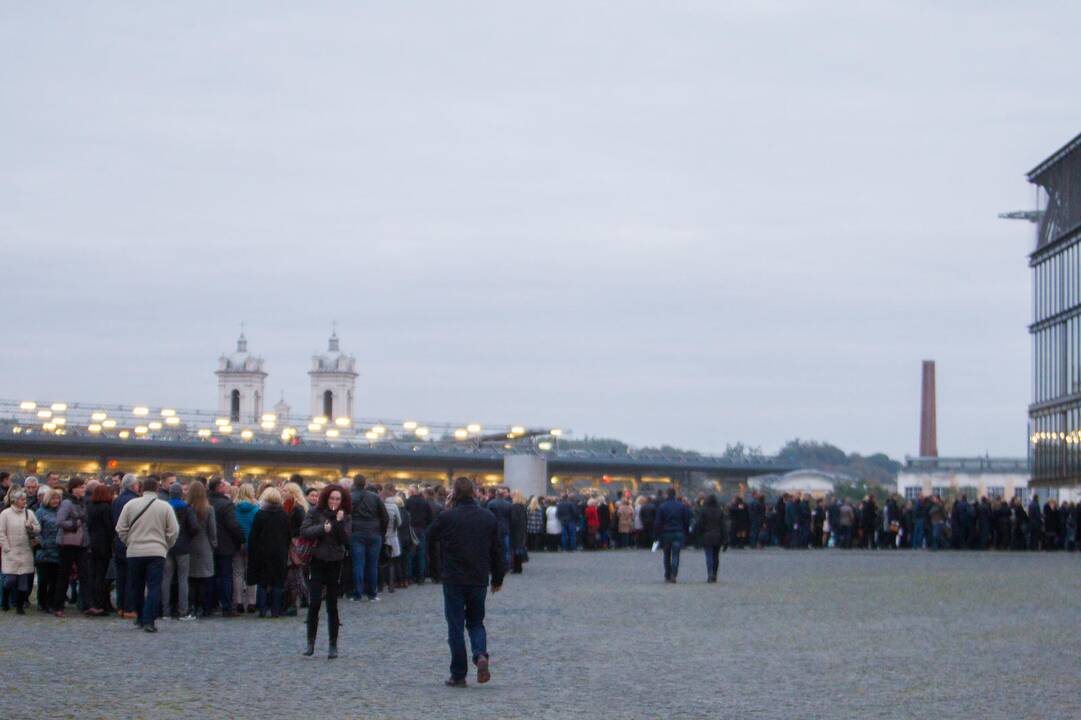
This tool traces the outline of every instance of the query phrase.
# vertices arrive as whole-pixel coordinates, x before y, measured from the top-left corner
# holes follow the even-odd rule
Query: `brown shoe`
[[[487,683],[491,678],[491,674],[489,668],[489,660],[487,656],[482,656],[477,659],[476,665],[477,669],[477,682],[481,684]]]

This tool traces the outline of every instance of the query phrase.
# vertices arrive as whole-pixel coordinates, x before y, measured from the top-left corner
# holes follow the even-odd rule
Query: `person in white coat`
[[[27,508],[27,496],[23,490],[17,489],[10,492],[8,496],[9,506],[0,513],[0,572],[3,576],[3,591],[14,606],[17,614],[25,614],[25,606],[31,591],[35,569],[33,555],[33,545],[40,533],[40,525],[36,517]]]

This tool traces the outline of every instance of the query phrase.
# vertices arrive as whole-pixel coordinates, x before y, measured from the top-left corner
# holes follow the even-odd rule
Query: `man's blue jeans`
[[[912,549],[918,549],[924,547],[925,537],[925,524],[923,519],[916,519],[914,523],[912,542]]]
[[[127,559],[130,582],[134,597],[133,602],[139,613],[139,623],[143,625],[150,625],[154,623],[161,600],[161,590],[165,559],[161,557],[129,557]]]
[[[481,656],[487,657],[486,632],[484,625],[486,586],[461,585],[444,583],[443,588],[445,616],[448,628],[448,642],[451,653],[450,675],[455,680],[465,679],[468,669],[468,664],[463,631],[468,631],[474,663]]]
[[[261,613],[269,612],[276,616],[280,615],[282,610],[284,587],[280,585],[265,585],[261,584],[257,586],[256,603],[258,608]]]
[[[426,577],[427,565],[427,529],[412,528],[417,538],[417,542],[408,558],[408,564],[405,570],[406,576],[413,579],[415,583],[422,583]]]
[[[565,523],[562,528],[562,544],[563,550],[568,552],[576,550],[577,540],[577,527],[575,523]]]
[[[371,599],[377,596],[379,555],[384,540],[378,533],[359,532],[351,535],[354,587],[354,598],[359,598],[363,592]]]
[[[943,523],[932,523],[932,531],[930,549],[935,550],[940,550],[942,546],[941,543]]]
[[[214,555],[215,573],[213,580],[215,599],[221,609],[227,612],[233,612],[233,555]],[[130,563],[129,565],[129,577],[130,575]]]
[[[665,574],[665,579],[675,579],[678,574],[680,553],[685,540],[683,533],[677,533],[667,532],[662,534],[661,543],[663,550],[663,558]]]

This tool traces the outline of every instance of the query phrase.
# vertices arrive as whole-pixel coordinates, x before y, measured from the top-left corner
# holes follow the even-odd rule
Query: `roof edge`
[[[1035,182],[1035,180],[1081,145],[1081,133],[1079,133],[1027,173],[1026,176],[1030,182]]]

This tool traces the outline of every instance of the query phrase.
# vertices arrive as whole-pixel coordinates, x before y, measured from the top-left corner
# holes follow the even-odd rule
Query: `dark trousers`
[[[215,574],[213,580],[214,598],[219,607],[224,611],[233,611],[233,555],[216,555],[214,559]]]
[[[89,553],[88,548],[76,546],[59,546],[60,560],[58,578],[53,596],[54,610],[63,610],[70,578],[70,569],[74,565],[77,571],[78,582],[79,586],[78,605],[79,609],[84,610],[89,608],[90,576]]]
[[[156,618],[161,600],[161,593],[165,559],[161,557],[131,557],[127,558],[130,589],[132,596],[132,604],[139,613],[139,624],[144,625],[153,625]]]
[[[91,554],[91,578],[90,599],[91,607],[104,610],[109,604],[108,580],[107,575],[110,556]]]
[[[710,578],[716,578],[718,571],[720,546],[708,546],[704,546],[707,575]]]
[[[320,610],[325,589],[329,638],[332,645],[337,643],[339,622],[338,603],[339,583],[343,564],[339,561],[328,562],[313,558],[310,563],[309,604],[307,615],[307,628],[308,638],[312,640],[316,637]]]
[[[116,607],[120,612],[128,612],[127,602],[128,592],[128,577],[126,556],[114,555],[115,573]]]
[[[666,579],[675,579],[678,574],[680,553],[684,543],[684,537],[682,533],[663,533],[661,539],[665,576]]]
[[[425,579],[427,571],[427,528],[413,528],[417,538],[417,542],[410,557],[409,565],[407,568],[407,572],[414,582],[419,584]]]
[[[58,563],[44,563],[40,562],[35,564],[37,572],[38,578],[37,603],[39,610],[46,612],[52,611],[54,586],[57,577]]]
[[[450,675],[455,680],[465,679],[468,669],[468,663],[464,638],[464,631],[468,631],[474,663],[481,656],[487,657],[486,632],[484,625],[486,586],[462,585],[443,583],[445,617],[448,628],[448,642],[451,653]]]
[[[261,614],[269,611],[274,617],[280,616],[282,610],[284,590],[284,585],[268,585],[260,584],[257,588],[257,606]]]

